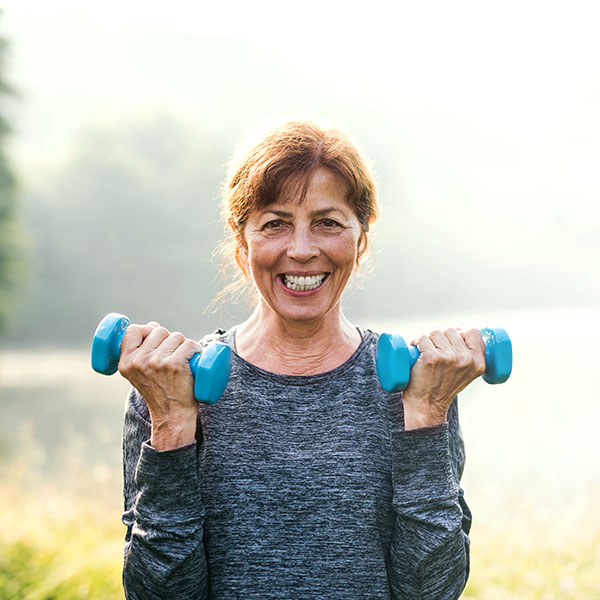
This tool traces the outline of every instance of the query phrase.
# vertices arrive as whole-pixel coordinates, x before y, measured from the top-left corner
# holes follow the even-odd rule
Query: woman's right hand
[[[154,321],[144,325],[129,325],[122,340],[119,371],[142,395],[147,405],[151,420],[151,445],[158,450],[169,450],[190,444],[195,440],[198,403],[194,397],[194,379],[188,362],[201,348],[198,343],[187,338],[180,332],[171,332]]]

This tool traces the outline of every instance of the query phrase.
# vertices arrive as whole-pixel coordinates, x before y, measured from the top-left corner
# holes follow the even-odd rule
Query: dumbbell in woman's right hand
[[[213,404],[218,400],[223,393],[228,383],[231,367],[231,349],[228,345],[218,342],[212,342],[200,353],[194,354],[188,362],[194,379],[194,396],[197,401]],[[111,313],[104,318],[97,327],[92,344],[91,360],[93,370],[103,374],[110,375],[118,371],[121,354],[121,346],[126,332],[131,323],[129,319],[124,315],[116,313]]]

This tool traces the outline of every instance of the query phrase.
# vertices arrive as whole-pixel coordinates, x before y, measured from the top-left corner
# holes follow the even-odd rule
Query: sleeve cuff
[[[142,445],[135,478],[137,493],[135,509],[136,518],[144,520],[149,518],[153,523],[162,522],[170,524],[203,518],[203,510],[199,486],[196,451],[196,442],[184,447],[167,451],[158,451],[146,441]]]
[[[441,425],[406,431],[392,431],[393,480],[395,499],[401,503],[430,501],[437,498],[457,495],[458,489],[454,481],[449,446],[449,428],[447,423]]]

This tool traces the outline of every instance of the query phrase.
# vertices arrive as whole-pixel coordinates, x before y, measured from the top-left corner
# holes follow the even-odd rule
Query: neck
[[[293,375],[309,375],[329,371],[344,363],[354,352],[360,344],[360,335],[356,328],[347,320],[338,304],[321,319],[313,321],[289,321],[281,318],[260,303],[248,320],[236,329],[236,349],[238,354],[250,363],[271,372]]]

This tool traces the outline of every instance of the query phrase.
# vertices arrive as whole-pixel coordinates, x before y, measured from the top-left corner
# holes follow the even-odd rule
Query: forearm
[[[393,432],[392,439],[394,460],[393,483],[393,502],[396,518],[388,559],[388,567],[392,597],[397,600],[452,600],[459,597],[466,584],[469,570],[469,539],[467,535],[469,520],[465,518],[464,503],[451,463],[448,432],[448,424],[427,429]]]
[[[149,414],[142,415],[137,411],[143,410],[142,399],[132,391],[126,413],[124,435],[124,475],[125,509],[123,521],[127,527],[123,581],[125,593],[128,600],[185,598],[206,599],[207,571],[203,540],[204,511],[199,491],[195,443],[172,451],[160,452],[141,440],[148,439],[150,432]]]

